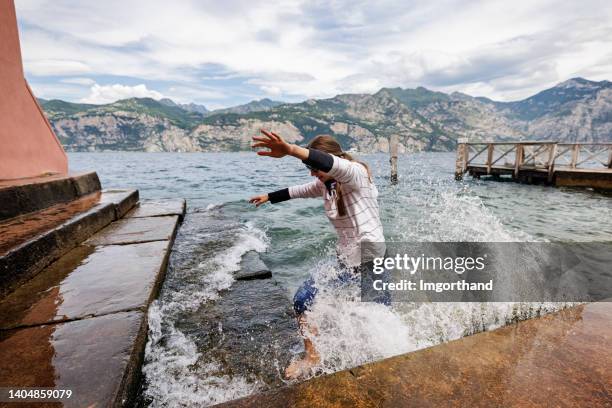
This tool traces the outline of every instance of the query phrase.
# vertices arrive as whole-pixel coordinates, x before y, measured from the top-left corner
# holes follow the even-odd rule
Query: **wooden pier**
[[[518,182],[530,184],[544,184],[557,186],[580,187],[586,187],[601,190],[612,190],[612,143],[564,143],[552,141],[487,142],[468,143],[460,139],[458,143],[455,178],[460,181],[467,172],[473,177],[490,176],[495,179],[510,179]]]

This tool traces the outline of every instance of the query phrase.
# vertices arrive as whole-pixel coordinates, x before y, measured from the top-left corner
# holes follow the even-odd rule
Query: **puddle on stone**
[[[157,241],[148,243],[117,246],[92,247],[84,245],[76,248],[70,252],[13,292],[0,302],[0,328],[7,328],[45,323],[138,308],[148,304],[155,284],[161,271],[169,241]]]

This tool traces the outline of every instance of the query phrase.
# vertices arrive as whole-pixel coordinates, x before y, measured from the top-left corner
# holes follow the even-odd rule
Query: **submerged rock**
[[[243,256],[241,262],[241,267],[240,271],[236,272],[234,276],[236,280],[242,280],[265,279],[273,277],[271,271],[261,259],[258,253],[254,251],[250,251]]]

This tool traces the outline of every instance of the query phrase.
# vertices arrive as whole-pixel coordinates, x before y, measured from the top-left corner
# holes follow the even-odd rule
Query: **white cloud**
[[[381,86],[413,87],[421,85],[440,90],[483,91],[487,96],[500,99],[519,98],[573,76],[586,76],[590,79],[612,79],[612,62],[606,52],[612,48],[612,6],[609,0],[586,0],[579,2],[561,2],[553,0],[508,1],[426,0],[372,2],[364,0],[342,0],[331,2],[315,2],[307,0],[270,1],[240,0],[215,1],[185,0],[171,4],[163,0],[110,0],[103,2],[85,2],[74,0],[21,0],[16,4],[19,19],[23,22],[22,43],[25,69],[28,75],[111,75],[172,82],[196,89],[202,80],[219,81],[217,89],[209,89],[208,97],[225,93],[226,80],[249,79],[250,92],[255,88],[264,94],[288,97],[325,97],[344,92],[370,92]],[[208,66],[221,67],[220,72],[206,72]]]
[[[91,72],[91,68],[85,63],[77,60],[59,59],[39,59],[32,61],[27,61],[26,66],[26,70],[34,75],[40,76],[57,75],[67,75],[82,74]]]
[[[260,85],[260,89],[268,95],[277,96],[281,95],[282,91],[280,87],[276,86]]]
[[[161,93],[156,91],[147,89],[146,85],[142,84],[134,86],[128,86],[119,84],[107,85],[102,86],[98,84],[94,84],[90,89],[90,94],[79,101],[83,103],[100,104],[112,103],[118,100],[136,97],[140,98],[149,97],[158,100],[164,97]]]
[[[89,78],[77,77],[73,77],[75,78],[65,78],[60,80],[60,82],[69,84],[82,85],[88,86],[91,85],[95,84],[95,82],[93,79]]]

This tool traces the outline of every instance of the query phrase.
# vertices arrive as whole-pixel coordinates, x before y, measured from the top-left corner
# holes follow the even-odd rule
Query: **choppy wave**
[[[181,312],[188,311],[196,309],[206,302],[216,299],[221,291],[230,287],[234,280],[232,272],[238,270],[242,255],[250,251],[264,252],[268,245],[268,240],[264,232],[248,223],[237,227],[233,233],[233,244],[219,253],[208,257],[187,271],[180,279],[193,280],[191,284],[181,285],[175,290],[169,290],[166,284],[163,298],[152,303],[149,312],[149,333],[143,369],[146,379],[144,394],[148,404],[153,407],[187,407],[211,405],[250,394],[256,391],[259,387],[240,375],[230,376],[218,374],[218,361],[203,361],[194,340],[177,329],[175,323]],[[183,236],[183,241],[177,245],[179,252],[184,246],[197,245],[197,237],[187,231],[188,236]],[[188,256],[194,255],[187,249]]]
[[[308,181],[308,174],[300,163],[279,160],[279,170],[270,168],[270,163],[248,155],[210,154],[169,155],[124,155],[107,166],[108,156],[83,155],[83,168],[88,168],[98,159],[105,187],[138,187],[145,198],[183,197],[188,199],[189,214],[179,233],[173,252],[176,268],[169,270],[160,299],[154,303],[149,312],[150,329],[144,368],[147,384],[144,394],[149,404],[155,407],[204,406],[244,396],[260,389],[247,372],[227,375],[220,368],[221,361],[206,360],[193,334],[186,331],[181,324],[182,314],[196,312],[200,306],[214,301],[233,284],[232,272],[238,268],[241,256],[251,250],[264,252],[277,280],[291,292],[312,268],[319,275],[333,274],[333,263],[317,262],[333,252],[332,231],[319,204],[313,200],[295,200],[275,206],[265,206],[256,210],[245,205],[248,197],[265,191]],[[462,241],[501,242],[555,240],[588,240],[608,237],[612,227],[612,217],[592,217],[592,213],[611,214],[609,201],[590,194],[506,183],[487,184],[483,181],[452,182],[454,155],[424,154],[403,158],[400,164],[400,185],[391,186],[387,184],[388,157],[383,155],[368,157],[378,183],[386,239],[398,241]],[[329,373],[379,359],[423,348],[556,310],[568,305],[556,303],[399,303],[390,308],[375,304],[358,302],[354,289],[348,288],[343,292],[322,290],[309,316],[318,328],[318,335],[312,337],[322,356],[321,372]],[[221,210],[233,221],[217,229],[208,227],[215,219],[200,222],[191,217],[213,214]],[[161,168],[168,169],[163,178],[151,178],[149,172]],[[252,182],[254,173],[262,181],[259,186]],[[131,169],[124,168],[126,162],[139,163]],[[546,211],[540,210],[545,201]]]
[[[359,302],[358,286],[339,295],[338,290],[325,289],[330,275],[337,273],[332,265],[323,263],[316,266],[313,272],[320,289],[316,303],[308,314],[308,323],[317,328],[317,334],[305,333],[315,345],[321,356],[322,362],[318,372],[330,373],[365,363],[435,345],[483,331],[490,330],[515,322],[559,310],[573,304],[567,303],[427,303],[395,303],[390,308],[375,303]],[[428,196],[423,217],[416,225],[408,218],[395,218],[396,222],[403,222],[404,226],[395,224],[398,239],[407,239],[417,230],[422,241],[459,241],[504,242],[535,241],[530,235],[507,227],[485,206],[479,197],[460,191],[445,191],[437,196]],[[513,284],[499,277],[503,284]],[[407,233],[402,235],[402,227],[406,227]],[[414,196],[407,201],[415,201]]]

